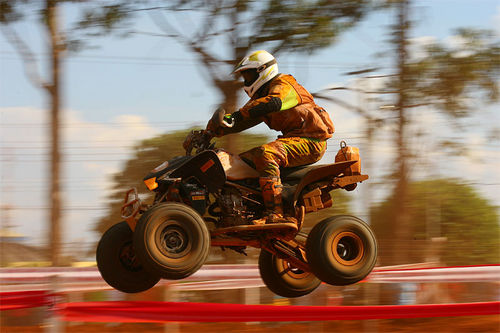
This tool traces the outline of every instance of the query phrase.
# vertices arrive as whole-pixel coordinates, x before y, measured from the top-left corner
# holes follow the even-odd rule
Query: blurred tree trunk
[[[60,82],[62,69],[61,64],[62,52],[64,48],[61,39],[58,23],[58,8],[56,0],[46,0],[46,17],[47,31],[49,35],[49,50],[51,57],[50,61],[51,65],[51,82],[44,86],[48,92],[50,101],[50,128],[51,146],[50,187],[49,192],[50,204],[50,230],[49,234],[50,244],[50,258],[53,266],[60,266],[61,238],[61,204],[60,171],[61,160],[60,151],[60,111],[61,99],[60,92],[61,84]]]
[[[395,230],[395,240],[392,244],[392,259],[394,264],[400,264],[408,262],[408,245],[410,229],[407,206],[408,179],[407,156],[408,150],[405,131],[407,122],[406,116],[407,94],[407,51],[407,33],[409,29],[408,12],[408,1],[403,0],[398,3],[398,16],[394,34],[395,36],[394,42],[397,48],[398,88],[398,98],[396,106],[398,125],[396,142],[397,146],[398,156],[396,176],[397,178],[395,191],[396,195],[395,211],[393,213],[393,230]]]
[[[221,106],[225,109],[227,113],[231,113],[238,109],[238,92],[240,85],[237,81],[233,80],[219,80],[213,76],[212,78],[213,82],[223,96],[223,100]],[[238,133],[236,134],[231,134],[231,140],[227,140],[227,146],[223,148],[225,148],[229,151],[236,153],[240,152],[238,147],[240,147],[240,137]]]
[[[62,263],[60,259],[61,245],[61,205],[60,172],[61,159],[60,152],[60,134],[61,82],[62,73],[61,62],[65,48],[65,41],[60,31],[58,11],[61,0],[47,0],[35,2],[26,1],[12,2],[2,2],[0,6],[0,27],[5,36],[19,54],[24,65],[27,77],[33,85],[46,91],[48,97],[49,113],[49,134],[51,143],[50,154],[50,184],[47,197],[50,210],[48,217],[48,246],[50,250],[50,260],[53,266],[58,266]],[[37,70],[37,60],[29,45],[14,30],[11,24],[22,19],[27,5],[32,6],[41,6],[35,11],[40,15],[38,19],[47,35],[47,52],[49,56],[48,66],[49,79],[44,80]]]
[[[414,225],[410,220],[409,189],[411,150],[409,139],[411,135],[409,111],[413,108],[432,106],[436,110],[453,119],[464,117],[482,109],[473,104],[469,100],[482,98],[483,104],[498,101],[498,74],[500,67],[499,56],[500,46],[491,31],[458,28],[457,32],[463,42],[460,46],[450,48],[434,43],[425,47],[426,57],[419,59],[411,59],[408,55],[409,34],[412,24],[409,16],[412,0],[387,0],[387,6],[397,9],[397,21],[393,28],[392,42],[395,47],[397,56],[397,78],[392,86],[397,94],[397,100],[394,108],[397,125],[395,132],[397,153],[393,207],[391,211],[390,227],[387,232],[390,254],[387,264],[401,264],[410,262],[411,245]]]
[[[395,73],[376,77],[392,78],[379,94],[394,94],[395,97],[385,101],[391,104],[391,116],[371,114],[333,97],[315,93],[315,97],[324,98],[342,107],[356,112],[372,124],[373,128],[379,130],[383,124],[395,124],[390,130],[394,137],[393,145],[396,149],[392,172],[394,186],[389,205],[383,206],[386,211],[383,228],[377,227],[382,265],[409,263],[411,259],[415,222],[410,220],[414,204],[410,205],[410,194],[409,187],[413,158],[411,143],[412,133],[416,132],[409,125],[420,120],[410,118],[410,111],[416,108],[427,107],[427,109],[420,109],[422,113],[436,112],[455,120],[483,111],[479,104],[496,102],[500,94],[498,88],[498,77],[500,69],[500,45],[493,31],[478,29],[457,28],[456,33],[463,43],[452,47],[435,43],[421,47],[426,56],[411,58],[408,54],[411,26],[411,0],[386,0],[381,2],[379,9],[395,9],[395,22],[392,26],[390,43],[395,51]],[[468,146],[454,139],[442,140],[435,148],[454,156],[464,155]],[[365,70],[348,74],[355,75],[366,73]],[[324,91],[346,89],[350,88],[331,88]],[[368,93],[378,93],[368,88]],[[496,130],[493,123],[492,131]],[[438,229],[442,226],[432,226]],[[377,224],[383,223],[378,219]]]

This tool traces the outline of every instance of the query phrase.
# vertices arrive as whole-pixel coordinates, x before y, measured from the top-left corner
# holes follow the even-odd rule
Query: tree
[[[59,4],[64,1],[49,0],[43,1],[18,1],[0,0],[0,27],[7,38],[20,54],[25,64],[27,76],[34,85],[45,90],[49,99],[51,148],[50,171],[49,203],[50,207],[50,226],[49,230],[50,258],[53,266],[60,265],[59,256],[61,241],[60,230],[61,208],[60,171],[61,160],[60,153],[60,128],[61,90],[61,81],[63,70],[61,64],[66,45],[58,19]],[[49,70],[49,78],[44,80],[36,70],[36,59],[32,51],[11,26],[15,22],[23,18],[21,14],[21,7],[27,5],[42,6],[39,10],[40,21],[48,38],[47,46],[49,54],[48,66]]]
[[[229,112],[236,110],[238,103],[238,91],[242,84],[229,74],[241,59],[253,49],[265,47],[274,54],[287,51],[312,53],[333,43],[340,34],[357,23],[371,7],[371,0],[326,1],[322,0],[307,1],[297,0],[270,0],[266,1],[232,0],[205,1],[201,0],[153,1],[144,1],[136,2],[117,0],[114,5],[89,10],[82,24],[84,28],[95,27],[97,31],[104,29],[112,29],[115,25],[142,13],[148,13],[160,31],[127,31],[131,33],[137,33],[174,39],[198,57],[201,72],[208,84],[216,89],[222,97],[220,105]],[[229,142],[228,149],[235,150],[240,143],[239,134],[232,134],[233,139]]]
[[[388,101],[393,106],[387,110],[393,113],[394,122],[388,123],[394,133],[397,152],[393,176],[396,180],[394,199],[396,203],[390,216],[392,236],[399,241],[404,242],[410,239],[411,227],[407,210],[409,206],[408,195],[408,184],[410,180],[410,171],[408,166],[412,157],[409,139],[413,134],[409,132],[408,125],[417,121],[411,118],[410,110],[417,109],[427,112],[436,110],[453,119],[462,118],[479,109],[469,100],[476,100],[483,93],[487,98],[483,99],[484,103],[498,101],[498,76],[500,69],[500,44],[489,31],[469,29],[457,29],[458,37],[463,41],[459,46],[451,47],[434,43],[425,47],[426,55],[421,58],[412,57],[409,53],[409,37],[413,23],[410,18],[411,0],[386,0],[383,5],[390,8],[395,7],[397,12],[397,21],[393,26],[391,43],[396,51],[396,71],[383,93],[394,93],[396,101]],[[391,264],[407,263],[409,259],[407,250],[399,248],[396,242],[392,242],[393,246],[392,251],[393,256]]]
[[[92,6],[92,1],[83,2],[76,0],[45,0],[41,1],[29,0],[16,1],[12,0],[0,0],[0,28],[3,34],[16,50],[23,61],[27,77],[34,86],[43,90],[47,95],[49,102],[50,125],[49,134],[51,142],[50,155],[50,183],[48,196],[50,209],[49,222],[49,228],[50,260],[54,266],[60,265],[61,234],[61,210],[62,206],[60,181],[61,159],[60,148],[61,144],[60,133],[60,124],[62,104],[62,92],[64,73],[64,59],[69,51],[78,51],[84,44],[79,37],[84,31],[80,29],[65,28],[59,20],[63,5],[67,3],[82,3],[83,9]],[[49,57],[46,65],[48,77],[44,78],[39,74],[37,59],[33,50],[16,31],[14,24],[28,19],[26,12],[34,12],[45,36],[39,39],[47,41],[46,46]],[[110,11],[108,20],[119,20],[119,13]],[[81,28],[88,18],[84,15],[79,21]],[[104,26],[100,33],[107,33],[112,32]],[[104,8],[112,8],[112,6],[104,6]]]
[[[393,244],[397,245],[398,250],[408,250],[410,262],[421,262],[429,260],[429,256],[437,254],[430,253],[429,240],[445,237],[440,256],[442,263],[448,265],[494,264],[500,262],[500,232],[499,217],[495,207],[479,195],[474,188],[455,179],[433,179],[410,183],[408,189],[408,211],[411,241],[393,239],[391,216],[397,204],[396,191],[372,209],[371,216],[372,226],[376,234],[379,244],[381,264],[392,263],[391,255]]]
[[[116,1],[114,6],[95,8],[88,11],[82,26],[100,29],[112,29],[114,25],[141,13],[147,12],[160,30],[155,32],[136,31],[132,30],[128,33],[137,33],[170,38],[174,39],[198,57],[198,61],[202,66],[206,80],[221,93],[223,106],[229,111],[235,110],[237,103],[237,91],[241,84],[229,75],[239,60],[251,50],[260,47],[268,47],[270,52],[275,54],[287,51],[312,53],[333,43],[342,32],[356,24],[370,8],[370,0],[328,1],[273,0],[265,1],[230,0],[204,1],[200,0],[179,0],[175,1],[154,1],[152,7],[148,7],[151,2]]]

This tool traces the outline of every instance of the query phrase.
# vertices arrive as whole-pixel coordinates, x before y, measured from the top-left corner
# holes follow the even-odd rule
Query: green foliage
[[[113,190],[108,207],[108,214],[100,219],[97,224],[95,230],[101,234],[111,226],[121,220],[120,210],[126,191],[133,187],[136,187],[142,199],[146,199],[150,197],[151,193],[142,182],[143,177],[151,170],[165,161],[177,156],[181,156],[185,154],[182,144],[190,130],[184,130],[165,134],[141,141],[133,149],[134,152],[133,157],[126,162],[121,172],[116,173],[113,177]],[[247,150],[265,143],[269,141],[268,136],[253,134],[241,134],[237,137],[233,136],[227,136],[222,138],[216,139],[216,147],[228,147],[230,141],[237,141],[238,153]]]
[[[418,121],[419,117],[412,118],[407,112],[409,108],[429,106],[428,110],[421,108],[421,112],[433,112],[437,110],[448,116],[453,120],[480,111],[479,102],[492,102],[498,100],[498,76],[500,68],[499,54],[499,44],[493,32],[469,29],[459,29],[453,46],[434,43],[412,54],[409,51],[410,42],[408,39],[413,23],[409,16],[412,14],[411,0],[384,0],[382,8],[397,8],[397,23],[391,27],[391,42],[396,52],[397,74],[389,82],[386,92],[395,94],[394,101],[384,101],[394,104],[392,109],[397,126],[393,126],[397,151],[394,176],[396,180],[396,189],[392,205],[388,211],[387,220],[391,225],[386,226],[394,240],[389,237],[381,248],[382,257],[390,264],[398,264],[421,259],[422,250],[417,250],[410,240],[412,225],[410,224],[408,191],[409,165],[412,158],[410,143],[411,131],[410,123]],[[441,146],[458,153],[457,147],[463,152],[462,148],[455,143],[443,142]],[[450,239],[446,246],[451,247]],[[392,257],[393,262],[388,258]]]
[[[303,51],[311,52],[330,45],[341,32],[352,26],[363,17],[368,7],[369,1],[359,0],[336,2],[320,0],[321,1],[271,0],[265,9],[258,15],[252,30],[257,32],[250,40],[251,44],[261,44],[269,42],[278,42],[273,52],[284,50]]]
[[[273,50],[291,50],[298,51],[303,50],[311,52],[315,49],[330,45],[336,36],[343,30],[353,25],[362,18],[370,7],[371,1],[367,0],[331,1],[319,0],[315,1],[293,0],[272,0],[259,2],[240,0],[226,0],[214,2],[195,0],[163,1],[116,1],[111,5],[89,8],[82,17],[80,27],[88,28],[92,27],[98,30],[109,32],[120,24],[144,12],[178,13],[189,11],[207,14],[198,22],[199,33],[194,34],[190,41],[199,44],[223,36],[231,36],[230,41],[233,47],[248,49],[267,42],[278,42],[279,46]],[[160,28],[164,31],[178,31],[169,37],[189,38],[182,30],[168,22],[162,22]],[[221,27],[228,24],[228,17],[230,27]]]
[[[471,186],[462,184],[458,180],[452,179],[435,179],[417,182],[410,184],[407,204],[409,208],[409,223],[413,240],[409,243],[400,243],[391,222],[399,207],[394,207],[394,194],[378,205],[372,208],[371,217],[372,226],[379,242],[381,260],[383,264],[390,263],[390,244],[395,242],[403,246],[410,247],[411,260],[415,262],[421,262],[428,259],[430,247],[429,239],[437,237],[446,237],[440,255],[443,262],[450,265],[491,264],[500,262],[500,228],[497,207],[491,205],[474,190]]]
[[[22,14],[17,10],[15,6],[14,1],[10,0],[0,0],[0,23],[5,24],[6,24],[19,20],[22,16]]]
[[[120,4],[111,4],[113,5],[99,6],[89,6],[83,10],[79,21],[76,26],[76,30],[85,29],[87,34],[91,36],[96,36],[113,33],[115,29],[128,27],[131,23],[132,17],[133,19],[132,11]]]
[[[64,3],[69,3],[78,8],[79,8],[77,20],[69,23],[74,28],[61,31],[60,46],[63,50],[74,52],[79,51],[84,47],[90,47],[91,41],[86,37],[97,37],[122,32],[119,28],[123,29],[130,26],[133,17],[130,4],[122,4],[118,2],[111,4],[103,5],[99,2],[95,1],[67,0],[48,0],[44,1],[26,0],[0,0],[0,24],[7,25],[24,19],[29,20],[32,15],[25,15],[31,12],[37,13],[37,21],[47,26],[47,10],[48,6],[61,7]],[[23,43],[13,30],[5,30],[11,40],[15,39],[17,44]],[[26,48],[25,52],[30,49]]]
[[[467,29],[459,29],[455,38],[460,44],[454,47],[449,47],[435,43],[425,47],[426,56],[421,59],[407,64],[408,81],[406,85],[410,104],[433,104],[449,116],[456,117],[466,116],[471,111],[477,110],[476,105],[467,104],[479,91],[483,93],[482,101],[495,102],[499,98],[498,83],[498,77],[500,73],[500,44],[491,31]]]
[[[161,1],[131,1],[117,0],[111,5],[100,7],[90,7],[81,18],[78,28],[87,28],[95,34],[108,33],[120,27],[128,28],[128,33],[135,33],[133,25],[124,24],[145,13],[149,14],[160,32],[138,32],[175,39],[200,57],[200,61],[206,68],[211,79],[222,86],[226,78],[219,77],[215,69],[228,64],[233,67],[251,49],[265,47],[274,54],[280,51],[307,52],[311,53],[321,48],[331,45],[339,34],[359,21],[371,8],[371,0],[330,1],[276,0],[261,1],[239,0],[206,1],[196,0]],[[229,51],[229,56],[222,62],[219,54],[213,52],[213,44],[224,43]],[[185,17],[193,13],[196,19],[186,24]]]

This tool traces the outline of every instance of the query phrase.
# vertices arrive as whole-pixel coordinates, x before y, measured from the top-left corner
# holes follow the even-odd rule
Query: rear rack
[[[341,188],[343,188],[351,184],[355,184],[366,180],[369,178],[368,175],[351,175],[353,176],[348,176],[336,177],[333,181],[333,185],[335,185]]]

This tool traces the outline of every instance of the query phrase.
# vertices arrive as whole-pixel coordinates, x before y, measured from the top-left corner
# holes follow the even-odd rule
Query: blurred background
[[[0,266],[5,267],[62,266],[94,266],[96,242],[107,228],[120,221],[119,209],[125,191],[134,185],[145,199],[148,191],[141,181],[148,171],[165,160],[184,153],[181,143],[191,128],[203,128],[219,104],[231,112],[247,101],[240,84],[231,74],[232,68],[248,52],[264,48],[276,56],[281,73],[290,73],[315,96],[316,102],[329,112],[337,129],[320,164],[333,162],[341,140],[360,148],[363,172],[371,176],[353,192],[333,193],[335,207],[307,216],[305,231],[327,214],[351,213],[370,223],[379,241],[379,266],[424,263],[429,266],[500,264],[499,186],[500,146],[499,78],[500,60],[500,6],[496,0],[450,0],[248,1],[230,0],[126,1],[0,0]],[[241,134],[219,139],[217,145],[237,153],[274,139],[278,135],[262,124]],[[252,250],[246,257],[213,249],[208,263],[254,263],[258,252]],[[180,299],[212,300],[213,296],[197,293]],[[498,284],[488,285],[483,295],[499,295]],[[387,304],[382,298],[370,298],[357,298],[360,302]],[[435,290],[449,293],[445,283]],[[347,289],[344,299],[356,296]]]

